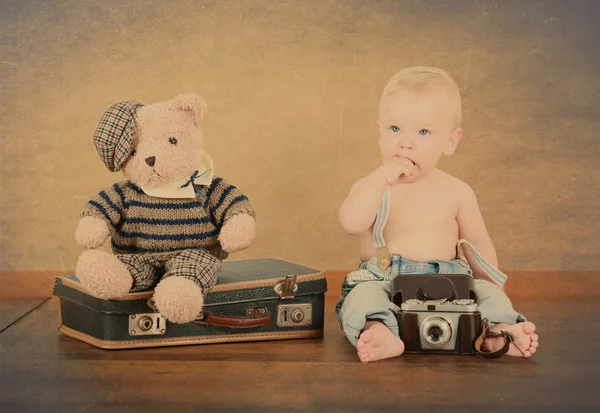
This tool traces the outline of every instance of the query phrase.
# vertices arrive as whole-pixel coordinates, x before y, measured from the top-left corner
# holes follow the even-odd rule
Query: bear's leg
[[[216,282],[216,276],[221,266],[221,261],[212,255],[202,250],[186,250],[167,261],[165,267],[166,273],[155,289],[154,300],[159,312],[170,321],[176,323],[185,323],[195,320],[202,309],[203,301],[203,295],[213,287]]]
[[[116,298],[122,296],[130,291],[133,283],[133,279],[126,265],[114,255],[100,250],[92,249],[83,252],[78,259],[75,272],[82,285],[88,289],[93,296],[104,299]]]
[[[133,279],[133,284],[130,290],[132,292],[142,291],[150,289],[155,285],[156,281],[157,269],[162,263],[159,259],[147,254],[121,254],[117,256],[126,266]]]

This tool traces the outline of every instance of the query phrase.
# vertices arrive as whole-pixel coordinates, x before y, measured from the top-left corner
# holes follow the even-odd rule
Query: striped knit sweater
[[[119,182],[102,191],[87,204],[82,215],[98,217],[106,221],[111,229],[112,241],[112,249],[115,254],[129,254],[173,252],[186,249],[203,249],[221,259],[225,259],[228,255],[220,246],[218,239],[220,229],[227,220],[234,215],[242,213],[254,216],[254,212],[248,199],[238,189],[221,178],[215,177],[209,186],[197,186],[195,190],[203,193],[204,197],[198,195],[193,199],[168,199],[148,196],[137,186],[130,181]]]

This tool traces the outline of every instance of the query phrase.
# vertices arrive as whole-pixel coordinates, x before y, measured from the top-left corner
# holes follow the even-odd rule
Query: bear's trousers
[[[192,249],[175,252],[147,254],[122,254],[116,255],[127,267],[134,281],[131,292],[147,290],[153,288],[160,279],[175,276],[187,278],[195,282],[201,289],[204,295],[215,285],[217,274],[221,267],[221,260],[203,250]]]

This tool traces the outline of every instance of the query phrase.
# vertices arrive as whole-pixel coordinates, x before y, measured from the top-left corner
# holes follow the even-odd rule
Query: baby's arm
[[[342,204],[339,214],[339,221],[345,231],[350,234],[357,235],[361,234],[367,230],[372,224],[376,218],[380,202],[388,185],[394,184],[403,174],[412,175],[414,167],[413,163],[407,159],[398,157],[394,157],[385,161],[382,165],[367,176],[356,182],[352,187],[348,195]]]
[[[482,216],[480,211],[476,197],[472,189],[468,185],[464,184],[461,190],[461,200],[457,215],[457,219],[459,230],[459,237],[466,240],[482,255],[485,260],[498,269],[498,261],[496,251],[487,230]]]
[[[376,169],[372,173],[356,182],[350,190],[350,192],[342,204],[339,214],[339,221],[344,230],[350,234],[356,235],[361,234],[372,224],[377,214],[379,204],[388,184],[380,170]]]

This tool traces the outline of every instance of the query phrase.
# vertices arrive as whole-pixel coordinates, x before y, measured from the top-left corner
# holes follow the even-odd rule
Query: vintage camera
[[[466,275],[424,275],[402,274],[392,279],[392,301],[401,308],[396,314],[398,321],[401,338],[405,345],[405,353],[427,353],[472,355],[477,354],[474,345],[475,341],[482,332],[482,324],[481,315],[477,308],[473,277]]]

